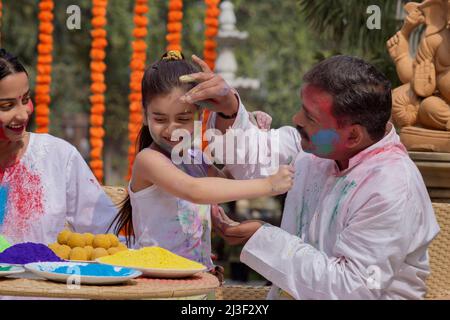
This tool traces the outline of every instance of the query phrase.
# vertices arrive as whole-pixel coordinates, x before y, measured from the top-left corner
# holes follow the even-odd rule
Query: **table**
[[[100,299],[104,300],[119,299],[155,299],[186,298],[193,299],[201,297],[205,299],[207,295],[213,296],[215,290],[220,285],[218,279],[214,276],[208,273],[200,273],[189,278],[175,279],[137,278],[119,285],[107,285],[103,286],[91,285],[81,285],[76,288],[70,288],[67,284],[54,282],[42,279],[21,277],[9,278],[11,277],[0,278],[0,296],[20,296],[35,297],[58,298],[93,299]]]

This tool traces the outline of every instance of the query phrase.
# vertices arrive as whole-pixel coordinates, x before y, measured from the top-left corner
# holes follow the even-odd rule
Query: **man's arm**
[[[306,243],[299,237],[274,226],[252,222],[235,226],[227,226],[222,222],[221,234],[226,236],[235,243],[245,243],[240,260],[296,299],[377,299],[382,295],[382,291],[390,285],[394,276],[398,271],[407,254],[411,239],[411,224],[406,222],[413,220],[414,205],[403,196],[396,201],[388,201],[380,196],[374,196],[349,219],[348,225],[340,235],[333,249],[333,254],[329,255]]]

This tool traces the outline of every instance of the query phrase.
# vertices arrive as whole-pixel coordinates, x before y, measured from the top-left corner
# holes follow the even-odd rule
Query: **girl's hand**
[[[223,208],[218,205],[212,205],[211,208],[211,212],[212,222],[213,228],[220,228],[224,225],[229,226],[235,226],[239,225],[239,222],[237,222],[229,218],[224,211]]]
[[[277,173],[267,178],[267,179],[271,186],[271,195],[274,196],[279,194],[283,194],[290,190],[293,185],[295,171],[292,165],[281,165]]]
[[[272,117],[268,114],[264,112],[260,111],[255,111],[250,113],[249,112],[250,121],[254,124],[260,129],[263,130],[270,130],[271,125],[272,121]]]
[[[191,103],[206,102],[205,106],[215,112],[221,112],[227,115],[231,115],[237,112],[239,106],[239,102],[232,89],[220,75],[214,73],[205,62],[193,54],[192,60],[201,67],[202,72],[192,74],[183,76],[186,81],[197,82],[198,84],[179,99],[185,103]]]

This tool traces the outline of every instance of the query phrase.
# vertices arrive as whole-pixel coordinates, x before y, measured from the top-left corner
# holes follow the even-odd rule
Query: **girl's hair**
[[[18,58],[9,53],[4,49],[2,49],[4,48],[0,49],[0,80],[4,78],[9,75],[23,72],[27,74],[27,73],[24,67],[18,59]]]
[[[200,71],[196,66],[184,59],[184,57],[179,51],[169,51],[158,61],[147,68],[142,79],[142,100],[145,116],[147,112],[146,108],[156,96],[168,94],[175,88],[182,88],[187,91],[193,88],[196,84],[185,84],[179,81],[179,76],[195,73]],[[127,245],[131,244],[131,236],[134,236],[134,230],[132,222],[132,208],[129,195],[128,195],[121,204],[121,208],[109,228],[115,223],[114,233],[118,235],[122,230],[125,232]],[[139,133],[137,141],[137,153],[148,147],[153,143],[148,126],[143,125]]]

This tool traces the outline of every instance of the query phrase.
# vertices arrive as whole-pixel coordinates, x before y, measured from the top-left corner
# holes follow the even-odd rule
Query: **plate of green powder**
[[[25,269],[21,267],[9,264],[0,264],[0,277],[5,277],[11,275],[25,272]]]

